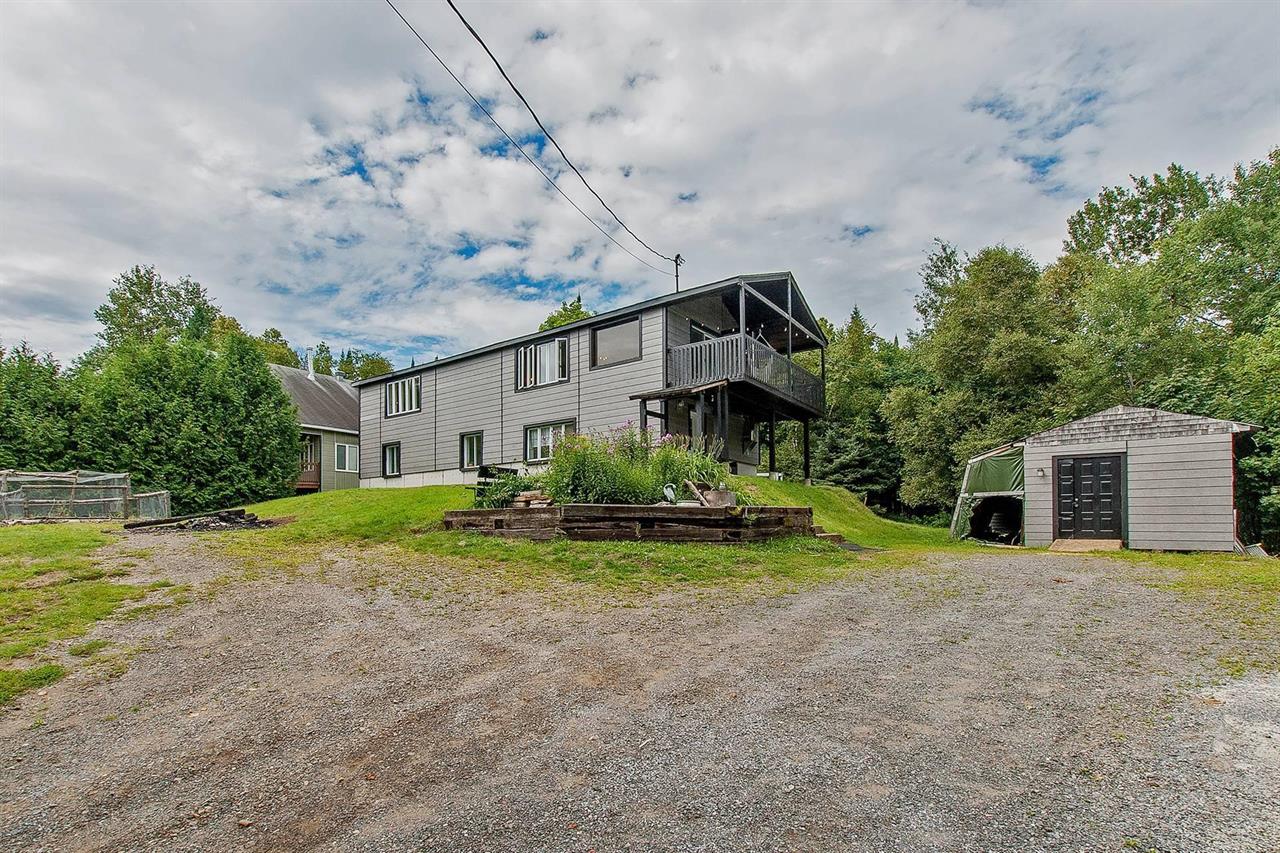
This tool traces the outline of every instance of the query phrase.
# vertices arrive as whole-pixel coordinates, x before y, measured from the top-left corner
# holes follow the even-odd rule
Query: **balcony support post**
[[[718,430],[718,437],[722,443],[721,455],[727,457],[728,446],[729,402],[729,396],[727,387],[720,387],[719,392],[717,411],[719,423]]]
[[[694,413],[692,427],[692,446],[699,449],[705,449],[704,437],[705,437],[704,423],[705,415],[705,392],[699,392],[696,398],[694,406]]]
[[[769,431],[769,440],[768,457],[769,471],[772,475],[776,470],[776,430],[777,422],[776,409],[770,408]]]
[[[746,322],[746,289],[744,284],[739,286],[739,321],[738,325],[739,333],[739,357],[738,374],[741,378],[746,376],[746,342],[747,333]]]

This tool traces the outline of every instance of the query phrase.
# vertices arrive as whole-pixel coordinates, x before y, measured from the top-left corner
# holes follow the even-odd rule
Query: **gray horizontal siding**
[[[351,444],[360,446],[356,436],[324,430],[320,432],[321,442],[321,453],[320,466],[321,481],[320,485],[321,491],[355,488],[359,485],[359,474],[351,472],[339,472],[336,468],[336,444]]]
[[[381,477],[380,446],[393,441],[401,442],[402,474],[454,470],[459,467],[459,436],[476,430],[484,433],[484,461],[488,464],[509,464],[524,461],[524,428],[537,424],[572,420],[580,431],[604,430],[639,420],[639,403],[630,399],[631,393],[662,388],[665,359],[663,309],[646,310],[641,317],[642,360],[597,370],[590,369],[590,328],[572,330],[564,335],[570,342],[570,380],[553,386],[516,391],[514,385],[515,346],[435,367],[425,366],[422,372],[422,412],[393,418],[383,417],[382,393],[386,383],[361,385],[361,478],[369,479]]]
[[[502,462],[501,442],[504,377],[512,374],[505,370],[501,353],[489,353],[474,358],[450,364],[432,372],[435,384],[437,440],[430,470],[442,470],[460,467],[460,434],[474,432],[483,432],[483,451],[485,464]]]
[[[1125,453],[1126,447],[1124,442],[1111,442],[1103,444],[1083,444],[1037,447],[1024,447],[1024,538],[1027,545],[1042,546],[1050,544],[1053,539],[1054,508],[1053,503],[1053,458],[1059,456]],[[1036,475],[1039,468],[1044,470],[1044,477]]]
[[[580,430],[589,432],[609,429],[629,422],[636,423],[639,418],[639,402],[630,399],[630,395],[645,391],[660,390],[663,386],[663,363],[665,356],[661,311],[650,311],[641,318],[641,336],[642,360],[603,368],[590,369],[590,335],[583,334],[578,350],[582,367],[579,374],[581,391],[578,420]]]
[[[1233,435],[1227,433],[1133,439],[1123,442],[1027,447],[1024,452],[1026,476],[1025,524],[1027,544],[1044,545],[1051,541],[1053,525],[1052,463],[1053,457],[1124,453],[1127,488],[1125,502],[1127,545],[1139,549],[1185,550],[1231,550],[1235,544]],[[1034,474],[1039,467],[1046,470],[1043,478]]]
[[[1233,439],[1230,433],[1133,440],[1129,442],[1128,467],[1129,486],[1128,543],[1132,548],[1178,550],[1230,550],[1234,547]]]

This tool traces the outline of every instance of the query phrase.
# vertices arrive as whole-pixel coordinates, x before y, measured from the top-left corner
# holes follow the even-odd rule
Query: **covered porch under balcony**
[[[768,471],[776,471],[776,432],[779,421],[794,420],[803,424],[804,477],[810,478],[809,423],[825,411],[825,339],[820,326],[789,273],[743,277],[666,306],[666,354],[664,387],[632,396],[639,402],[642,428],[658,418],[667,433],[686,436],[697,446],[715,447],[736,473],[755,473],[767,457]]]

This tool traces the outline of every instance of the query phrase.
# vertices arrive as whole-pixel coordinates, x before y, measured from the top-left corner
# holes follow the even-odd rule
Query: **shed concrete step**
[[[1122,550],[1123,546],[1122,541],[1115,539],[1056,539],[1050,546],[1049,551],[1069,553],[1081,553],[1095,551],[1113,551]]]

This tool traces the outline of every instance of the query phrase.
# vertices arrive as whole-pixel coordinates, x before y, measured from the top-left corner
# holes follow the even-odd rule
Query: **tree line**
[[[827,351],[828,411],[812,432],[814,477],[863,493],[868,502],[892,513],[943,517],[954,503],[966,461],[977,453],[1109,407],[1128,403],[1261,425],[1239,463],[1237,486],[1245,537],[1280,547],[1280,151],[1278,147],[1261,160],[1237,167],[1228,179],[1200,175],[1175,164],[1159,174],[1104,189],[1069,218],[1061,256],[1042,269],[1025,251],[1000,244],[969,252],[937,239],[921,267],[921,288],[915,304],[919,327],[902,342],[881,337],[856,307],[839,326],[823,321],[832,346]],[[796,476],[800,466],[798,429],[781,434],[781,468]]]
[[[176,513],[199,511],[291,494],[299,472],[300,431],[295,407],[266,365],[270,362],[301,368],[301,358],[276,328],[255,337],[211,302],[204,288],[189,277],[166,282],[152,266],[136,266],[116,278],[104,304],[94,313],[101,326],[95,345],[65,370],[49,353],[39,353],[24,342],[0,351],[0,468],[53,471],[78,469],[130,472],[137,488],[169,489]],[[382,355],[351,348],[335,356],[323,341],[315,347],[315,371],[354,380],[390,371],[393,365]]]

